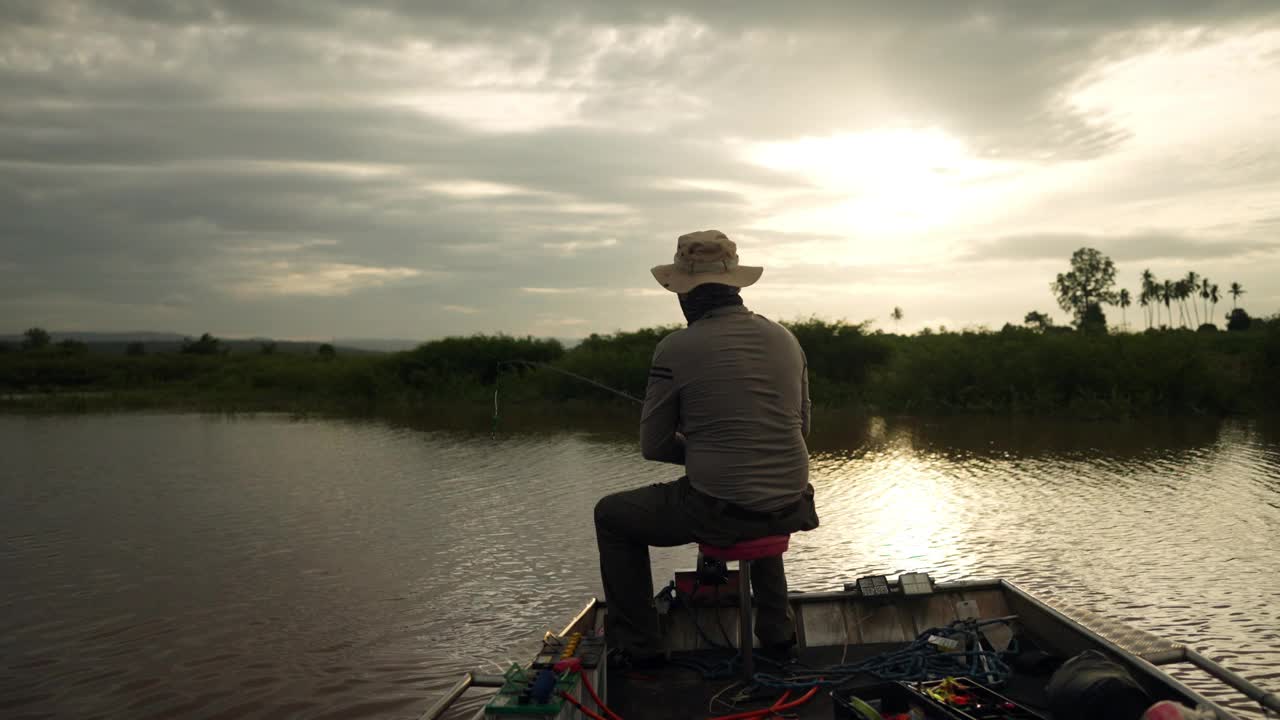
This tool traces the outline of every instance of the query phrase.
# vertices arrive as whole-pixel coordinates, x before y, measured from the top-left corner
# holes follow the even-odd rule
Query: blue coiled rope
[[[1007,619],[981,621],[973,620],[956,621],[945,627],[927,630],[905,648],[880,654],[855,663],[839,664],[824,668],[807,669],[801,674],[778,675],[769,673],[757,673],[753,679],[761,686],[784,689],[839,686],[854,676],[861,674],[870,674],[884,680],[916,682],[942,679],[948,677],[968,677],[990,686],[1000,686],[1012,673],[1002,657],[1007,654],[982,649],[981,626],[1007,622]],[[945,651],[929,640],[934,636],[956,641],[961,648],[976,648],[967,650]],[[1010,645],[1010,652],[1016,652],[1016,646]]]

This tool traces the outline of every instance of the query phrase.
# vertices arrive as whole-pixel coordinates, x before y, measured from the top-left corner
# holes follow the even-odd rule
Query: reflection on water
[[[670,467],[639,460],[630,433],[460,434],[360,422],[130,415],[38,418],[0,417],[0,574],[6,586],[0,605],[0,711],[5,717],[416,717],[430,698],[467,670],[524,658],[545,629],[558,627],[599,588],[590,511],[600,494],[671,478]],[[1005,576],[1033,590],[1186,642],[1269,685],[1280,685],[1280,430],[1266,423],[1156,423],[1108,425],[965,419],[942,421],[828,422],[814,438],[813,474],[823,526],[794,540],[787,567],[795,589],[831,589],[864,573],[927,569],[940,579]],[[660,581],[693,561],[691,547],[655,551],[654,574]]]

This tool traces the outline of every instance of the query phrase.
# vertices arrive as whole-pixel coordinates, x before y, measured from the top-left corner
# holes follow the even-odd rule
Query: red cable
[[[585,715],[592,720],[607,720],[606,718],[590,710],[575,698],[567,693],[566,691],[560,691],[560,696],[575,706]]]
[[[768,710],[771,714],[775,712],[777,707],[785,703],[791,695],[791,689],[785,689],[783,693],[773,704]]]
[[[620,716],[607,706],[600,698],[589,679],[585,671],[580,674],[583,685],[592,699],[601,710],[608,716],[610,720],[623,720]]]
[[[800,706],[807,702],[818,692],[819,688],[815,686],[798,699],[788,702],[792,690],[787,690],[769,707],[735,714],[714,717],[709,720],[753,720],[777,713]],[[608,717],[604,717],[590,710],[578,700],[564,691],[559,692],[560,696],[571,703],[592,720],[623,720],[620,716],[607,706],[600,698],[591,683],[586,673],[581,673],[580,677],[584,686],[591,698]]]
[[[807,702],[818,692],[819,688],[815,686],[797,700],[774,705],[770,707],[734,714],[714,717],[709,720],[746,720],[764,717],[768,715],[797,707]]]

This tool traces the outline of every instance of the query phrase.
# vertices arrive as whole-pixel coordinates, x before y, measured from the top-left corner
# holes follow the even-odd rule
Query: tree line
[[[1216,326],[1212,319],[1216,316],[1218,303],[1223,299],[1219,285],[1193,271],[1189,271],[1185,277],[1175,280],[1158,280],[1150,270],[1146,268],[1141,276],[1140,306],[1144,308],[1148,329],[1160,324],[1160,305],[1164,306],[1168,321],[1167,327],[1173,325],[1173,304],[1177,303],[1180,326],[1185,327],[1193,323],[1198,328],[1203,328],[1207,325]],[[1224,317],[1228,322],[1228,330],[1247,329],[1250,317],[1237,306],[1239,297],[1247,292],[1239,282],[1231,282],[1227,292],[1232,298],[1232,312]]]
[[[1132,304],[1132,296],[1128,289],[1115,290],[1116,267],[1111,259],[1094,248],[1081,248],[1072,255],[1069,272],[1058,274],[1050,286],[1060,306],[1073,314],[1074,323],[1078,329],[1106,331],[1106,318],[1101,306],[1105,304],[1121,308],[1123,326],[1128,326],[1124,311]],[[1219,285],[1193,271],[1178,279],[1157,279],[1149,268],[1142,272],[1138,303],[1144,310],[1148,329],[1174,326],[1174,309],[1176,304],[1179,326],[1216,331],[1217,325],[1212,320],[1222,298]],[[1233,300],[1233,312],[1227,316],[1229,330],[1247,329],[1249,316],[1236,307],[1236,300],[1246,292],[1239,282],[1232,282],[1228,291]],[[1169,320],[1162,325],[1161,304]]]
[[[1069,271],[1058,274],[1050,284],[1050,289],[1060,307],[1072,315],[1071,327],[1055,326],[1049,314],[1035,310],[1029,311],[1023,318],[1024,326],[1042,332],[1073,330],[1107,333],[1107,318],[1102,306],[1107,305],[1121,310],[1121,328],[1128,329],[1127,310],[1133,303],[1133,294],[1126,288],[1116,289],[1116,267],[1112,259],[1093,248],[1079,248],[1071,257]],[[1217,306],[1224,298],[1219,285],[1192,270],[1179,279],[1157,279],[1149,268],[1141,272],[1138,304],[1142,308],[1148,330],[1196,327],[1200,331],[1215,331],[1219,328],[1213,320],[1217,313]],[[1223,316],[1228,331],[1247,330],[1253,319],[1243,308],[1238,307],[1238,299],[1247,292],[1239,282],[1231,282],[1226,292],[1232,299],[1232,311]],[[903,308],[895,306],[889,316],[896,328],[904,316]],[[1175,307],[1178,315],[1176,324],[1174,318]]]
[[[1280,321],[1257,322],[1249,331],[1203,333],[1186,330],[1107,334],[1063,329],[1050,332],[1009,324],[999,331],[923,332],[908,336],[876,331],[868,325],[812,319],[786,323],[807,354],[812,398],[817,406],[882,414],[1008,413],[1078,417],[1253,414],[1280,409]],[[335,412],[424,418],[463,415],[489,417],[496,391],[507,409],[614,408],[625,415],[635,409],[602,390],[539,365],[570,372],[638,397],[644,395],[648,368],[656,344],[672,327],[591,336],[569,348],[554,340],[496,335],[444,338],[405,352],[374,355],[201,354],[159,353],[137,356],[24,351],[0,354],[0,407],[43,409],[99,409],[158,407],[210,410],[269,410]]]
[[[1158,414],[1217,414],[1273,412],[1280,407],[1280,316],[1252,321],[1237,303],[1245,288],[1231,282],[1232,312],[1226,333],[1203,321],[1216,314],[1215,285],[1192,273],[1176,281],[1159,281],[1147,271],[1138,303],[1149,313],[1146,333],[1108,333],[1103,305],[1128,309],[1133,299],[1115,284],[1115,263],[1095,250],[1082,247],[1049,286],[1061,307],[1073,314],[1072,326],[1056,326],[1045,312],[1031,311],[1019,326],[1009,322],[999,331],[924,329],[912,335],[882,332],[865,323],[810,319],[786,323],[808,357],[812,395],[817,405],[886,414],[1019,413],[1089,417]],[[464,407],[482,413],[500,390],[505,401],[528,407],[610,405],[617,399],[560,373],[510,361],[531,361],[573,373],[640,397],[655,345],[674,327],[657,327],[591,336],[569,348],[554,340],[487,335],[438,339],[409,351],[379,355],[339,354],[328,344],[304,355],[277,353],[272,343],[263,343],[257,352],[229,353],[225,342],[207,333],[183,343],[180,352],[103,354],[68,351],[38,327],[25,332],[21,352],[0,353],[0,407],[56,405],[65,397],[76,406],[175,406],[202,409],[285,409],[413,415],[448,415]],[[901,320],[904,312],[895,307],[891,319]]]

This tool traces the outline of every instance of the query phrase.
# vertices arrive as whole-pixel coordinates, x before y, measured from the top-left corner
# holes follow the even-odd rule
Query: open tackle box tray
[[[1043,716],[967,678],[948,678],[941,680],[917,683],[899,682],[886,682],[832,692],[835,720],[1047,720]]]

